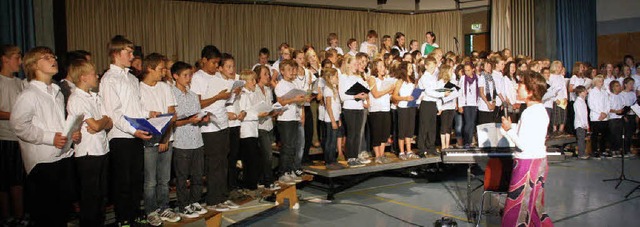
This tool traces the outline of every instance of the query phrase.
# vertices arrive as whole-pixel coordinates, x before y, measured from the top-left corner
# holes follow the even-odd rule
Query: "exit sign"
[[[481,30],[482,28],[482,24],[478,23],[479,24],[472,24],[471,27],[472,30]]]

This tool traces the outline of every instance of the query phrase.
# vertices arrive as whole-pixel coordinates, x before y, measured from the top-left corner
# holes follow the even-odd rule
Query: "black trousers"
[[[40,227],[67,227],[68,215],[71,210],[71,204],[74,191],[73,187],[74,183],[73,174],[75,171],[73,163],[73,158],[67,158],[51,163],[39,163],[33,168],[27,176],[26,187],[26,195],[28,211],[35,226]]]
[[[633,134],[634,134],[637,127],[635,119],[636,119],[636,115],[626,115],[624,125],[625,129],[624,134],[624,143],[623,150],[625,154],[630,154],[630,149],[633,142],[632,137],[633,139]]]
[[[302,160],[303,163],[310,162],[309,151],[312,144],[313,134],[314,133],[313,126],[313,118],[312,111],[310,106],[305,106],[304,109],[305,114],[304,131],[304,150]]]
[[[608,125],[609,132],[610,138],[610,151],[615,152],[619,152],[621,151],[622,139],[622,135],[625,122],[622,118],[618,118],[620,119],[610,119]]]
[[[357,158],[361,150],[363,141],[366,118],[364,110],[356,110],[344,109],[343,112],[345,121],[343,123],[346,127],[346,151],[344,154],[347,159]]]
[[[604,152],[606,148],[605,144],[607,139],[608,139],[607,134],[608,136],[608,122],[606,121],[592,121],[591,124],[591,128],[592,132],[590,137],[593,155],[598,156]],[[603,138],[598,138],[601,136]]]
[[[215,205],[223,202],[227,200],[228,167],[229,143],[229,128],[215,132],[202,133],[204,145],[204,155],[207,180],[207,192],[205,200],[208,205]]]
[[[273,130],[269,131],[265,130],[259,130],[259,135],[258,139],[260,144],[260,147],[262,154],[263,169],[261,173],[260,182],[267,186],[274,182],[272,161],[273,159],[272,142],[273,144]]]
[[[253,137],[249,138],[244,138],[240,139],[240,154],[243,165],[243,182],[242,186],[247,189],[253,190],[257,189],[257,185],[263,170],[263,166],[264,162],[263,153],[259,145],[259,141],[257,137]]]
[[[238,183],[239,171],[236,165],[237,161],[240,160],[239,150],[240,148],[239,144],[240,142],[240,126],[235,127],[228,127],[229,133],[229,143],[228,166],[228,190],[232,190],[239,187]]]
[[[294,166],[296,152],[297,148],[296,146],[298,139],[298,135],[299,121],[277,121],[278,131],[282,140],[282,146],[280,150],[279,159],[279,170],[281,174],[295,170],[295,164]]]
[[[109,141],[110,151],[110,172],[113,182],[111,183],[114,199],[114,209],[116,217],[116,221],[120,222],[125,221],[133,221],[140,213],[140,202],[142,198],[144,174],[144,148],[142,139],[132,138],[114,138]]]
[[[80,189],[80,226],[103,226],[105,219],[105,199],[107,192],[109,154],[98,156],[86,156],[74,158],[75,160]]]
[[[202,181],[204,162],[204,154],[203,147],[192,149],[181,149],[173,147],[173,157],[172,159],[174,172],[176,177],[177,197],[177,207],[182,208],[188,205],[199,201],[202,195],[203,182]],[[190,180],[190,185],[187,189],[187,180]]]
[[[487,123],[494,123],[495,121],[495,112],[491,111],[492,112],[479,111],[478,112],[477,116],[478,116],[477,120],[477,124],[479,125]]]
[[[436,102],[421,101],[419,111],[420,120],[418,140],[418,147],[421,153],[424,152],[435,153],[436,151],[435,143],[437,138],[439,137],[436,130],[437,126],[437,109]]]

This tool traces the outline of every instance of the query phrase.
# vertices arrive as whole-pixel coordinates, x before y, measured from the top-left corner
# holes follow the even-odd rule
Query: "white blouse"
[[[549,122],[549,118],[544,106],[541,104],[536,104],[531,106],[530,106],[524,110],[518,123],[516,126],[507,131],[501,128],[501,133],[515,143],[516,147],[521,151],[518,152],[514,152],[514,158],[523,159],[533,159],[546,158],[546,152],[545,139]]]

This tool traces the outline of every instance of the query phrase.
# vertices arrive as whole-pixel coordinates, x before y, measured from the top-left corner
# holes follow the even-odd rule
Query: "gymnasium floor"
[[[323,204],[308,202],[301,202],[299,210],[287,210],[281,211],[252,224],[254,226],[391,226],[416,226],[405,222],[410,222],[422,226],[433,226],[434,221],[443,216],[453,217],[459,226],[476,226],[468,222],[462,206],[466,200],[466,180],[465,169],[459,167],[451,170],[441,181],[430,181],[423,178],[381,177],[373,178],[336,195],[335,204]],[[624,196],[638,184],[624,181],[616,191],[614,182],[602,182],[602,179],[619,177],[620,159],[578,160],[572,158],[564,162],[550,164],[548,179],[546,185],[546,209],[556,226],[630,226],[636,222],[640,208],[640,189],[625,200]],[[240,210],[224,213],[223,218],[223,227],[266,209],[269,205],[255,201],[245,205]],[[483,216],[481,226],[500,226],[499,211],[504,201],[504,196],[491,198],[487,196],[484,209],[487,214]],[[628,178],[640,180],[640,160],[634,157],[626,160],[626,174]],[[297,192],[304,199],[325,198],[326,193],[309,187],[304,187]],[[477,190],[472,196],[478,208],[481,190]],[[382,211],[405,221],[401,221],[385,215],[373,209]]]

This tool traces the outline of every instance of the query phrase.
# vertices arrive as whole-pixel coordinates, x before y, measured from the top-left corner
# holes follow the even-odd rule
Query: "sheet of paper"
[[[85,115],[69,115],[66,120],[65,122],[65,126],[63,130],[62,134],[67,137],[67,142],[62,149],[60,155],[65,153],[71,149],[71,146],[73,142],[72,138],[72,134],[80,129],[81,126],[83,122],[84,116]]]
[[[298,96],[303,95],[303,96],[307,95],[307,92],[303,90],[299,89],[292,89],[292,90],[288,92],[281,97],[279,97],[286,100],[294,98]]]

